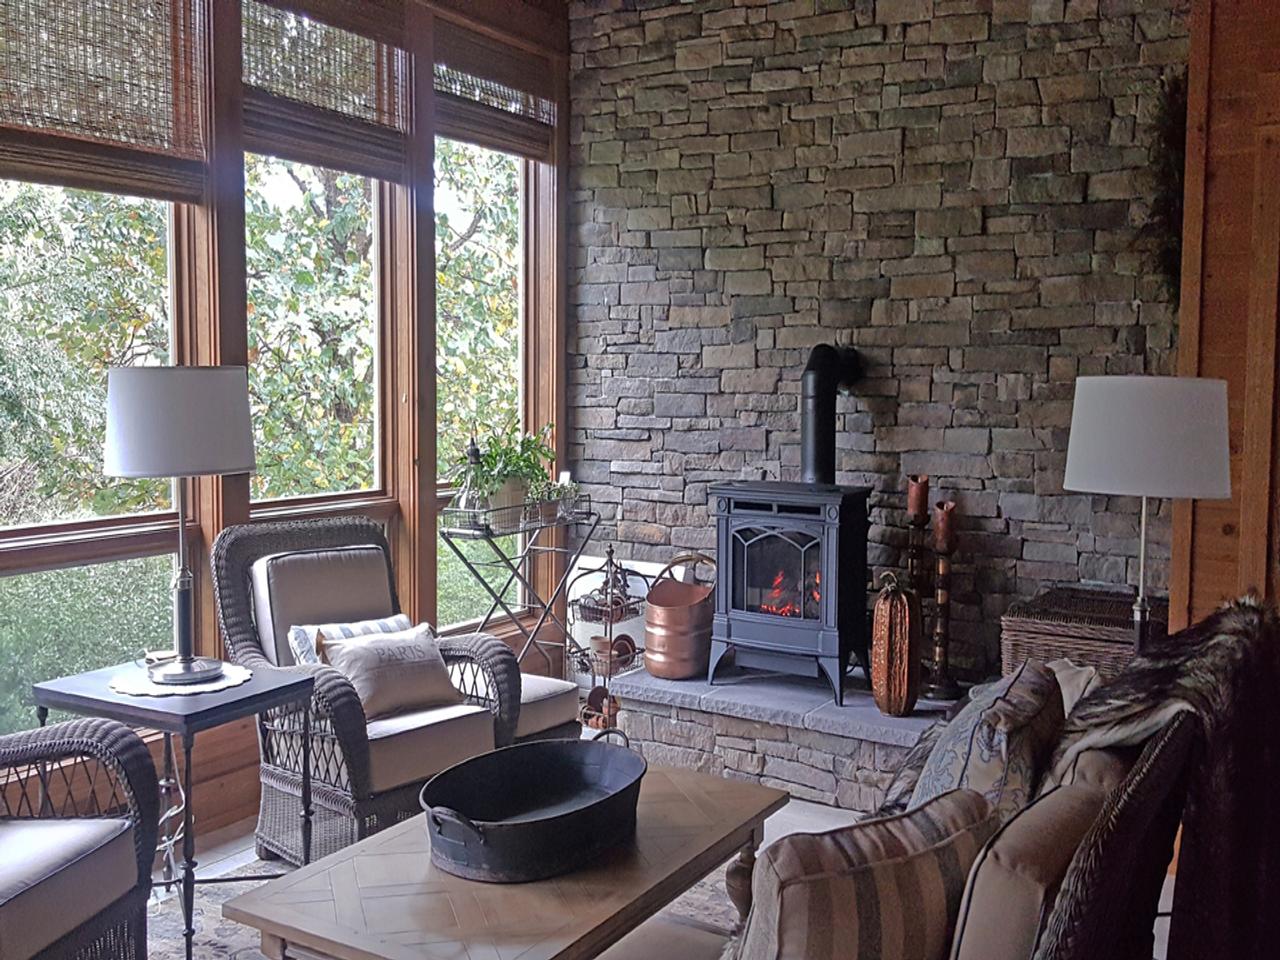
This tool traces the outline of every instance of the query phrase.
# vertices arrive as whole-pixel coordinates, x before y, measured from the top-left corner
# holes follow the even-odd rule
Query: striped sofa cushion
[[[752,908],[738,946],[738,960],[946,960],[969,869],[983,845],[998,827],[998,817],[981,793],[957,789],[904,814],[817,834],[794,834],[780,840],[762,852],[754,871]]]
[[[295,625],[290,628],[289,641],[296,663],[321,663],[316,647],[316,637],[319,632],[332,639],[346,639],[373,634],[394,633],[410,629],[413,625],[406,614],[397,614],[389,617],[344,624]]]

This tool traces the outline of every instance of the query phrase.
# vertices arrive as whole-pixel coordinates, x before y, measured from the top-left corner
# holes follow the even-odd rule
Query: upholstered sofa
[[[294,626],[376,620],[400,614],[389,546],[380,525],[360,517],[231,526],[217,538],[211,555],[218,616],[229,658],[250,668],[306,670],[316,677],[311,707],[309,753],[314,808],[312,856],[318,858],[421,811],[416,798],[425,780],[451,764],[521,739],[579,735],[577,686],[552,678],[522,676],[512,651],[496,637],[480,634],[440,638],[438,645],[454,685],[465,701],[369,720],[350,680],[328,664],[296,662],[289,636]],[[256,836],[259,855],[301,862],[301,843],[297,820],[303,754],[300,712],[283,710],[259,717],[262,799]]]
[[[111,720],[81,719],[0,738],[0,956],[5,959],[142,960],[147,956],[146,911],[158,826],[158,795],[155,768],[145,745],[132,730]]]

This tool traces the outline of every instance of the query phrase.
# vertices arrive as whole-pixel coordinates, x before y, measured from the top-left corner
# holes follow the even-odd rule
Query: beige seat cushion
[[[522,674],[521,706],[515,736],[519,738],[542,732],[564,724],[577,721],[579,714],[579,688],[574,682],[529,674]]]
[[[465,704],[458,704],[427,709],[372,721],[368,725],[371,788],[375,794],[406,784],[425,779],[458,762],[494,749],[493,715],[486,708]]]
[[[50,945],[128,893],[138,882],[138,867],[130,823],[120,819],[10,820],[0,820],[0,956],[7,960],[23,960]]]
[[[1083,784],[1055,788],[1008,822],[982,850],[969,875],[955,935],[952,960],[1026,960],[1032,956],[1063,879],[1080,842],[1096,820],[1106,801],[1106,792]]]
[[[1039,661],[1027,661],[1011,674],[995,682],[971,689],[969,703],[949,722],[927,760],[914,789],[910,805],[915,807],[952,789],[967,788],[983,793],[1006,821],[1031,803],[1054,742],[1064,722],[1063,701],[1055,674]]]
[[[742,960],[943,960],[947,956],[967,874],[977,854],[999,825],[997,815],[983,795],[958,789],[904,814],[815,834],[791,834],[765,849],[756,863],[752,884],[752,908],[735,955]]]
[[[324,550],[311,550],[277,554],[261,558],[251,566],[251,575],[255,620],[265,656],[278,666],[292,665],[294,660],[289,640],[290,629],[293,625],[346,623],[390,617],[395,613],[391,587],[391,572],[385,553],[375,544]]]
[[[433,707],[462,703],[463,695],[452,684],[447,667],[429,627],[423,625],[404,631],[347,638],[326,636],[322,631],[317,634],[317,647],[323,661],[332,665],[349,679],[363,706],[366,718],[374,720]]]

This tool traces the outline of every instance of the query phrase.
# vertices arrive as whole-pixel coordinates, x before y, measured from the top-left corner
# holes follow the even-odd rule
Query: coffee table
[[[786,804],[789,796],[780,790],[681,769],[650,767],[642,783],[635,843],[585,869],[553,879],[524,884],[489,884],[457,878],[437,870],[429,861],[430,841],[421,815],[226,902],[223,916],[261,930],[263,953],[274,960],[506,960],[585,960],[597,955],[741,850],[748,861],[763,837],[763,820]]]

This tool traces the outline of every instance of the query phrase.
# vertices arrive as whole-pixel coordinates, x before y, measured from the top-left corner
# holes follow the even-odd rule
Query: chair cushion
[[[250,567],[255,618],[264,653],[271,662],[280,666],[293,665],[294,659],[289,643],[289,634],[291,626],[306,624],[349,623],[389,617],[395,614],[391,585],[391,571],[385,553],[377,545],[359,545],[334,549],[294,551],[260,558]]]
[[[370,777],[372,792],[379,793],[410,783],[423,780],[458,762],[494,749],[494,727],[492,714],[486,708],[465,704],[457,704],[426,709],[368,722]]]
[[[755,865],[752,884],[752,908],[735,955],[746,960],[942,960],[947,956],[967,874],[978,852],[998,827],[997,815],[984,797],[971,790],[952,791],[904,814],[816,834],[793,834],[766,848]]]
[[[368,635],[346,639],[340,637],[330,638],[322,632],[316,635],[322,661],[332,665],[349,679],[363,705],[366,718],[373,720],[433,707],[462,703],[464,695],[452,685],[447,667],[429,626],[422,625],[400,632]]]
[[[955,788],[968,788],[983,793],[1001,815],[1001,821],[1008,820],[1031,801],[1049,752],[1063,722],[1063,700],[1054,673],[1038,661],[1027,661],[1011,674],[995,682],[970,690],[971,701],[947,726],[927,760],[911,797],[912,808]]]
[[[329,638],[350,638],[372,634],[397,632],[410,629],[413,625],[408,616],[402,613],[389,617],[341,624],[305,625],[293,625],[290,629],[290,648],[296,663],[321,663],[316,644],[317,635],[322,633]]]
[[[521,674],[521,706],[515,734],[517,738],[533,735],[570,722],[577,722],[579,715],[579,688],[575,682],[530,674]]]
[[[969,875],[955,935],[952,960],[1026,960],[1035,952],[1040,936],[1072,858],[1105,804],[1106,792],[1084,784],[1054,788],[1004,825],[982,850]]]
[[[130,822],[120,819],[0,819],[0,957],[20,960],[39,952],[130,892],[138,884],[138,865]]]
[[[1063,700],[1064,715],[1069,715],[1077,702],[1102,684],[1102,678],[1095,667],[1086,665],[1078,665],[1068,659],[1057,659],[1046,664],[1058,681]]]
[[[1062,785],[1088,785],[1100,790],[1105,794],[1110,793],[1126,778],[1136,761],[1141,749],[1137,747],[1109,747],[1087,749],[1075,755],[1066,770],[1046,772],[1038,791],[1042,795]]]

